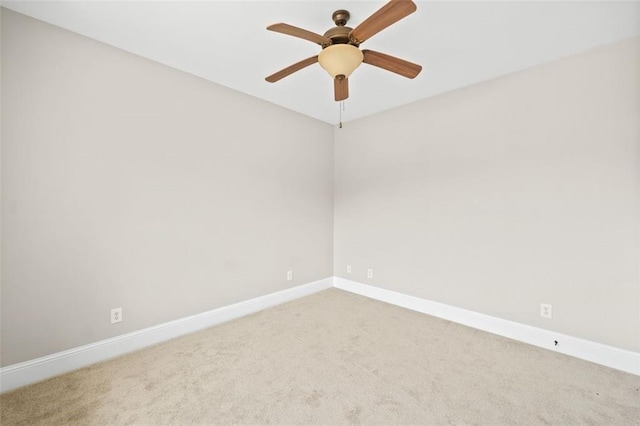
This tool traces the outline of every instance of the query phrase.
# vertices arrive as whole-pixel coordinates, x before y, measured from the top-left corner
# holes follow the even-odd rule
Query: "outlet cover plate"
[[[548,304],[541,303],[540,306],[540,316],[546,318],[552,318],[552,305]]]
[[[122,321],[122,307],[118,308],[111,309],[111,324],[113,324],[118,323]]]

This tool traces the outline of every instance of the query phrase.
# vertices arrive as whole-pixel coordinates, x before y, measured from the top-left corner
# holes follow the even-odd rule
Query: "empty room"
[[[640,1],[313,1],[16,1],[0,3],[1,210],[0,363],[0,421],[2,425],[382,424],[463,425],[640,425]]]

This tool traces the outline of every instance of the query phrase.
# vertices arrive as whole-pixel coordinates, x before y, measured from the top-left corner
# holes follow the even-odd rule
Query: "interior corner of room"
[[[487,321],[497,321],[494,331],[506,324],[540,330],[550,350],[558,350],[553,334],[622,352],[632,365],[640,350],[640,37],[635,36],[353,120],[338,131],[333,124],[281,107],[2,7],[2,200],[1,367],[6,373],[23,364],[146,330],[149,336],[170,323],[175,337],[183,332],[177,322],[215,311],[214,323],[240,315],[220,313],[236,305],[236,312],[248,313],[343,283],[345,289],[389,302],[423,300],[431,314]],[[119,308],[117,320],[113,323],[112,309]]]

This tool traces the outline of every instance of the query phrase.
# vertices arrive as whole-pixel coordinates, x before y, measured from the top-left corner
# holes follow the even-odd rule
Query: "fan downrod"
[[[353,44],[357,47],[357,44],[352,43],[349,37],[349,33],[351,32],[352,28],[346,26],[346,24],[350,18],[350,13],[346,10],[341,10],[334,11],[332,15],[332,18],[336,26],[332,28],[325,32],[324,36],[331,39],[333,45],[338,44]]]

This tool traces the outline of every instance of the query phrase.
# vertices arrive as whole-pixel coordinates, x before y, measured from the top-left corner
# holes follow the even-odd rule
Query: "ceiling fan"
[[[283,23],[279,23],[268,26],[267,30],[277,32],[311,41],[321,46],[323,50],[317,55],[307,58],[266,77],[267,82],[274,83],[291,74],[317,62],[329,73],[334,80],[334,95],[336,101],[341,101],[348,98],[348,79],[351,73],[363,62],[395,73],[408,78],[415,78],[422,70],[421,66],[386,54],[370,50],[360,50],[358,46],[379,32],[414,12],[417,8],[414,2],[410,0],[391,0],[381,8],[356,27],[352,28],[346,26],[351,14],[346,10],[338,10],[333,13],[332,18],[336,26],[328,30],[322,35]]]

